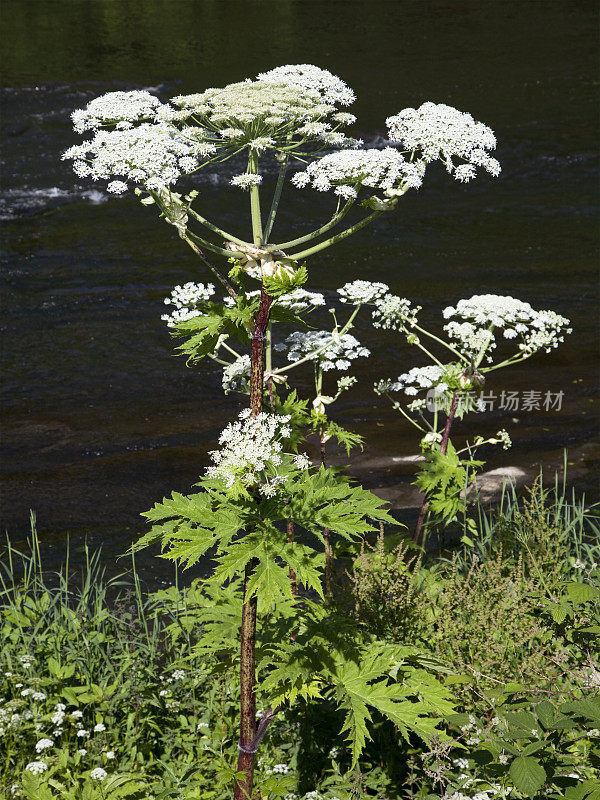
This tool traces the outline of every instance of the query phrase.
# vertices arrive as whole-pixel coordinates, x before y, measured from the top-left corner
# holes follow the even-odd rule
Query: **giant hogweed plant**
[[[167,321],[182,340],[179,349],[192,362],[208,356],[223,367],[224,387],[248,392],[250,405],[223,432],[209,467],[191,495],[174,494],[145,513],[153,528],[138,545],[161,541],[164,556],[188,567],[210,551],[216,567],[207,582],[216,587],[239,580],[242,586],[238,647],[240,662],[240,727],[238,764],[231,774],[235,799],[251,798],[255,755],[274,713],[299,699],[334,698],[345,714],[344,723],[355,767],[366,739],[373,709],[392,720],[406,737],[412,731],[426,738],[439,731],[439,716],[451,708],[448,693],[426,668],[432,664],[418,650],[379,642],[331,615],[323,602],[324,552],[328,548],[327,533],[355,541],[382,522],[394,523],[378,499],[323,462],[317,469],[299,449],[307,433],[317,432],[322,444],[332,435],[349,447],[357,440],[330,421],[325,409],[353,380],[344,376],[330,395],[323,392],[323,372],[347,368],[364,350],[348,332],[359,308],[388,292],[386,286],[355,280],[341,289],[339,296],[357,306],[346,322],[330,331],[306,330],[305,314],[320,302],[320,294],[305,291],[309,258],[343,240],[396,208],[403,194],[421,187],[430,163],[440,161],[455,180],[469,182],[481,168],[495,177],[501,168],[489,153],[497,144],[492,129],[448,105],[427,103],[387,118],[390,147],[369,149],[343,132],[356,118],[339,108],[353,103],[354,93],[341,79],[312,65],[290,65],[241,82],[163,101],[145,91],[107,93],[72,114],[75,130],[92,137],[64,153],[78,176],[108,180],[107,190],[118,195],[132,187],[144,205],[155,208],[187,244],[226,293],[222,302],[214,299],[214,284],[185,284],[166,300],[176,306]],[[194,185],[194,175],[208,165],[245,158],[245,170],[231,178],[231,185],[249,193],[250,236],[225,230],[209,216]],[[283,242],[272,235],[289,169],[293,187],[331,193],[335,204],[330,218],[313,231]],[[291,367],[309,361],[315,364],[315,393],[310,410],[287,383]],[[259,691],[270,698],[269,708],[257,717],[256,637],[260,642]],[[212,631],[206,646],[234,658],[230,640]],[[261,194],[264,173],[275,163],[278,177],[268,203]],[[274,347],[273,325],[292,324],[299,329]],[[275,366],[273,356],[283,346],[288,363]],[[256,626],[260,614],[272,631],[271,638]],[[306,531],[306,544],[293,535],[294,524]],[[362,212],[359,220],[348,223],[350,210]]]
[[[409,344],[421,350],[430,361],[428,365],[414,368],[398,376],[397,380],[383,379],[375,384],[375,393],[389,397],[394,407],[421,433],[420,446],[426,458],[415,480],[425,495],[414,533],[416,542],[427,528],[441,524],[446,525],[461,518],[466,519],[466,529],[475,529],[475,522],[466,516],[466,491],[484,462],[474,459],[474,450],[483,445],[501,445],[507,450],[511,445],[510,435],[503,429],[487,439],[480,435],[457,451],[450,438],[452,423],[470,413],[485,412],[487,405],[482,391],[489,373],[521,363],[541,351],[548,353],[558,346],[571,331],[569,320],[550,310],[536,310],[528,303],[511,297],[488,294],[471,296],[443,309],[445,339],[441,338],[421,326],[418,319],[419,307],[412,306],[406,299],[387,294],[373,310],[373,324],[380,328],[398,330]],[[502,355],[497,359],[498,337],[501,342]],[[407,398],[404,402],[397,399],[399,392]],[[505,345],[513,350],[507,353]]]

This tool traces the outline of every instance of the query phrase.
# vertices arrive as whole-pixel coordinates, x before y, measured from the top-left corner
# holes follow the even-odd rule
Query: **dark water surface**
[[[569,448],[573,483],[598,496],[597,192],[596,3],[504,0],[381,2],[247,2],[167,0],[66,2],[5,0],[3,4],[3,181],[0,210],[3,221],[3,474],[2,528],[15,540],[27,533],[29,509],[35,509],[49,559],[59,560],[68,534],[78,543],[85,535],[115,557],[144,526],[138,514],[173,489],[185,492],[204,468],[219,431],[241,406],[239,398],[222,395],[219,376],[209,363],[191,371],[174,354],[161,318],[164,297],[175,283],[208,278],[171,229],[131,198],[108,196],[100,185],[82,183],[59,156],[76,139],[68,114],[98,94],[117,89],[150,88],[163,98],[237,80],[284,63],[311,62],[337,73],[357,91],[355,134],[373,142],[385,134],[385,117],[430,99],[469,111],[496,131],[502,176],[462,186],[433,171],[421,190],[402,199],[398,211],[330,251],[312,258],[312,288],[332,291],[347,280],[360,277],[383,281],[423,306],[424,319],[439,325],[441,307],[479,292],[507,293],[570,317],[575,331],[563,347],[489,380],[488,390],[565,391],[562,411],[490,412],[480,427],[486,434],[506,425],[514,439],[512,451],[489,454],[489,467],[511,464],[525,469],[560,463],[563,447]],[[375,353],[360,373],[361,384],[334,407],[337,420],[364,435],[368,444],[353,466],[370,487],[409,486],[411,470],[393,459],[416,452],[416,435],[370,389],[374,378],[395,375],[422,361],[397,340],[358,322],[358,337]],[[207,209],[228,228],[240,230],[242,193],[226,186],[231,169],[212,168],[199,184]],[[326,197],[289,189],[278,232],[284,239],[329,215]]]

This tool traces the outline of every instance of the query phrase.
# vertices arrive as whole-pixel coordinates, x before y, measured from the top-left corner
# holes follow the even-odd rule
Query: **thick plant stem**
[[[250,800],[252,792],[255,758],[258,745],[267,728],[270,718],[263,717],[257,727],[255,683],[256,679],[255,658],[255,646],[257,615],[257,596],[248,597],[248,585],[257,562],[253,559],[246,565],[244,584],[244,600],[242,610],[241,636],[240,683],[240,733],[237,771],[242,774],[242,778],[235,781],[234,800]],[[251,342],[251,375],[250,400],[252,416],[256,416],[262,411],[264,382],[264,347],[272,298],[261,287],[261,298]]]
[[[289,579],[290,577],[292,595],[295,596],[297,595],[297,585],[296,574],[293,569],[289,566]],[[286,542],[290,543],[294,542],[294,524],[293,520],[288,520],[286,527],[288,537]]]
[[[444,456],[447,451],[450,431],[458,403],[458,392],[454,391],[440,446],[440,451]],[[429,506],[429,502],[425,499],[422,504],[413,536],[413,541],[418,543]]]
[[[326,528],[323,529],[323,534],[325,541],[325,593],[327,597],[332,597],[332,554],[330,540],[330,530]],[[325,438],[325,434],[324,430],[321,430],[320,437],[320,454],[321,464],[324,468],[326,465]]]
[[[246,598],[246,588],[256,564],[253,559],[246,565],[245,576],[245,593],[242,613],[241,636],[241,657],[240,680],[241,694],[239,751],[237,769],[238,773],[243,773],[242,781],[237,781],[234,794],[235,800],[250,800],[252,790],[256,748],[254,741],[256,734],[255,656],[255,646],[257,611],[257,597]]]

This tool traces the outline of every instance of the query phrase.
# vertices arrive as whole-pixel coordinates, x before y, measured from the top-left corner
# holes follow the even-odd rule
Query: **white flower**
[[[332,105],[337,103],[344,106],[352,104],[355,99],[354,93],[341,79],[330,72],[310,64],[297,64],[277,67],[267,72],[258,75],[258,79],[267,82],[272,82],[276,84],[283,84],[319,95],[322,100]],[[337,113],[335,117],[336,121],[347,124],[354,121],[353,115]]]
[[[174,671],[173,672],[171,676],[174,680],[181,680],[185,678],[186,674],[184,670],[179,669]]]
[[[499,763],[504,764],[504,765],[508,763],[510,756],[507,754],[501,753],[498,758],[499,762]]]
[[[275,145],[275,139],[270,136],[265,136],[261,137],[257,137],[249,141],[249,145],[250,149],[254,150],[259,153],[266,149],[273,148]]]
[[[81,710],[77,709],[70,713],[71,718],[81,718],[83,717],[83,713]]]
[[[293,460],[294,465],[299,469],[304,470],[308,470],[311,466],[311,462],[309,458],[304,454],[298,454]]]
[[[552,311],[537,311],[528,303],[509,296],[489,295],[475,295],[470,298],[459,300],[455,307],[447,307],[443,312],[444,318],[458,317],[466,321],[460,323],[452,319],[443,329],[455,340],[466,355],[473,357],[485,350],[487,359],[491,361],[490,353],[496,346],[493,328],[504,329],[504,338],[511,339],[521,336],[519,349],[529,356],[542,348],[547,352],[562,342],[565,334],[573,331],[568,326],[570,321]]]
[[[112,760],[115,758],[115,754],[114,751],[107,751],[105,755],[107,760]]]
[[[73,112],[71,116],[76,132],[81,133],[87,130],[94,130],[103,125],[114,125],[119,122],[126,121],[130,123],[141,119],[154,117],[157,109],[162,106],[158,99],[144,90],[136,90],[126,92],[120,91],[107,93],[91,101],[85,108]]]
[[[414,396],[421,390],[444,385],[442,379],[444,373],[444,369],[437,365],[428,365],[423,367],[416,367],[400,375],[396,381],[389,381],[383,382],[385,388],[378,385],[380,394],[391,391],[404,391],[405,395]]]
[[[410,188],[417,188],[421,185],[426,165],[422,160],[410,163],[395,149],[389,147],[382,150],[373,149],[365,150],[346,150],[329,154],[309,164],[305,171],[293,175],[292,182],[298,189],[310,185],[319,191],[335,190],[342,185],[351,187],[356,190],[361,187],[385,190],[397,190],[402,193]]]
[[[46,694],[42,692],[37,691],[33,691],[31,695],[32,699],[35,700],[41,701],[46,699]]]
[[[167,327],[175,327],[178,322],[184,321],[200,315],[202,313],[195,307],[209,300],[214,293],[214,285],[211,283],[206,284],[202,283],[195,283],[190,281],[182,285],[178,285],[174,287],[169,297],[164,299],[165,305],[172,305],[177,309],[170,314],[161,315],[161,319],[167,322]]]
[[[344,370],[350,368],[350,362],[356,358],[370,356],[370,351],[366,348],[361,346],[357,339],[349,334],[334,334],[325,330],[320,331],[294,332],[282,343],[275,345],[276,350],[288,350],[287,357],[290,362],[295,362],[307,356],[311,359],[318,360],[322,370],[327,371],[335,369]]]
[[[222,480],[229,489],[237,482],[250,487],[260,479],[258,473],[275,468],[282,463],[283,439],[289,438],[291,431],[288,424],[291,418],[288,414],[280,416],[263,412],[252,417],[248,408],[239,414],[239,421],[227,425],[219,439],[222,449],[210,452],[211,458],[215,465],[207,469],[205,476]]]
[[[253,186],[258,186],[262,181],[262,176],[251,173],[242,173],[231,178],[230,183],[233,186],[244,189],[249,189]]]
[[[228,365],[224,368],[222,378],[222,384],[225,394],[235,391],[244,393],[249,391],[251,362],[248,355],[244,354]]]
[[[205,729],[209,728],[209,723],[205,722],[198,722],[197,726],[197,730]]]
[[[426,163],[439,159],[445,164],[447,169],[457,180],[468,181],[476,176],[476,167],[483,167],[490,175],[497,176],[500,172],[500,166],[497,160],[489,156],[487,151],[495,149],[496,141],[493,131],[487,126],[475,120],[470,114],[462,112],[448,105],[426,102],[417,109],[408,108],[386,120],[390,140],[402,144],[407,150],[420,153]],[[466,162],[458,165],[454,164],[453,158]]]
[[[267,775],[274,774],[288,774],[289,770],[289,766],[286,764],[276,764],[272,767],[265,768],[265,772]]]
[[[31,762],[24,768],[31,772],[35,775],[42,773],[48,769],[48,765],[42,760]]]
[[[102,732],[106,731],[106,726],[102,723],[97,723],[94,727],[94,732]]]
[[[373,326],[377,328],[397,330],[398,329],[404,330],[407,327],[413,327],[417,321],[417,315],[420,309],[420,306],[412,307],[410,301],[392,294],[387,294],[382,297],[375,298],[375,307],[372,313]]]
[[[97,767],[90,772],[90,777],[94,780],[102,781],[106,778],[108,774],[106,770],[101,767]]]
[[[88,160],[91,169],[90,176],[94,179],[109,179],[116,175],[154,190],[174,184],[181,175],[190,172],[199,165],[207,150],[215,147],[183,135],[170,126],[145,123],[129,130],[97,131],[93,139],[70,148],[61,157],[77,161]]]
[[[298,288],[292,292],[281,296],[277,299],[276,303],[297,312],[304,311],[312,307],[312,308],[325,305],[325,299],[322,293],[311,292],[301,288]],[[247,293],[248,296],[253,293]]]
[[[81,756],[83,756],[87,755],[87,751],[85,748],[81,748],[77,750],[77,753]]]
[[[384,283],[361,280],[356,280],[347,283],[342,287],[337,290],[342,303],[349,303],[355,305],[370,303],[382,298],[385,294],[389,292],[389,287]]]
[[[35,749],[38,754],[44,750],[53,746],[54,744],[54,740],[47,738],[41,738],[36,744]]]
[[[127,183],[119,180],[111,181],[107,186],[107,190],[109,193],[120,194],[126,192],[128,188]]]
[[[458,768],[464,770],[464,769],[468,769],[469,765],[469,763],[468,759],[464,758],[455,758],[457,759],[453,759],[453,765]]]
[[[76,732],[77,737],[87,737],[91,736],[89,731],[84,729],[81,729]]]

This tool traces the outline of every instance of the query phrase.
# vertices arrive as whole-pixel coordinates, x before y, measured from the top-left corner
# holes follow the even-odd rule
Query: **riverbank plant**
[[[375,393],[389,397],[395,407],[421,434],[420,446],[425,458],[415,481],[425,496],[414,533],[414,540],[418,542],[427,529],[461,520],[465,535],[475,528],[474,519],[467,517],[466,502],[468,492],[484,462],[475,459],[476,450],[485,445],[502,445],[505,450],[512,446],[509,434],[504,428],[491,437],[477,436],[457,450],[450,437],[453,422],[470,414],[487,411],[495,394],[483,392],[489,373],[521,363],[542,351],[549,353],[558,346],[571,331],[569,320],[550,310],[535,310],[529,303],[510,297],[487,294],[472,296],[444,309],[443,339],[418,323],[419,308],[411,308],[403,298],[388,294],[375,303],[372,322],[378,328],[398,331],[408,344],[419,349],[431,361],[428,365],[414,368],[398,376],[397,380],[383,379],[375,384]],[[397,399],[399,393],[405,395],[402,401]]]
[[[439,728],[441,715],[450,709],[448,694],[414,648],[401,649],[371,637],[363,638],[342,618],[333,625],[324,601],[331,535],[354,542],[380,523],[394,523],[378,499],[323,462],[314,468],[301,448],[307,433],[317,431],[322,448],[331,434],[350,447],[354,438],[330,422],[324,410],[352,381],[342,379],[325,394],[323,372],[346,369],[366,352],[348,331],[359,308],[389,288],[357,279],[340,288],[340,296],[357,307],[342,326],[333,317],[333,330],[306,330],[305,313],[318,301],[304,289],[311,276],[308,259],[352,235],[397,207],[402,195],[420,188],[432,162],[441,162],[451,177],[466,184],[482,171],[497,177],[501,165],[490,155],[497,142],[491,129],[470,115],[443,104],[425,103],[390,116],[386,121],[390,146],[370,149],[345,132],[356,118],[342,109],[354,101],[354,93],[341,79],[313,65],[286,65],[244,81],[162,102],[146,91],[111,92],[72,114],[75,130],[93,137],[65,152],[78,176],[108,181],[107,190],[118,195],[133,187],[143,204],[157,210],[198,257],[225,294],[223,300],[214,297],[214,285],[193,285],[168,299],[176,307],[168,320],[189,362],[209,356],[223,366],[225,386],[248,389],[250,405],[224,431],[211,463],[191,496],[173,495],[145,514],[154,527],[138,546],[160,541],[164,556],[188,567],[210,552],[216,567],[206,585],[212,593],[238,579],[244,585],[239,639],[217,639],[231,660],[240,652],[240,729],[237,766],[231,773],[236,800],[250,800],[259,745],[276,715],[293,704],[328,697],[342,710],[342,729],[351,747],[351,769],[355,767],[367,740],[373,712],[385,716],[407,737],[412,732],[429,739]],[[245,166],[230,178],[232,188],[248,192],[250,233],[225,231],[210,215],[193,183],[193,174],[211,164],[237,163],[243,158]],[[285,242],[275,235],[276,219],[289,170],[294,188],[330,193],[334,204],[331,217],[315,229]],[[257,618],[285,607],[279,638],[257,662]],[[307,361],[315,362],[315,395],[310,406],[288,386],[289,368]],[[270,203],[264,204],[264,174],[275,165],[278,172]],[[276,340],[275,323],[297,327],[287,337]],[[270,695],[262,714],[257,714],[257,691]],[[273,354],[282,347],[289,364],[274,365]]]

